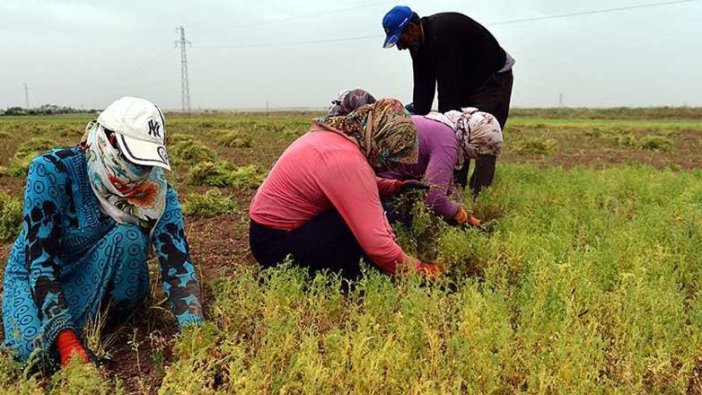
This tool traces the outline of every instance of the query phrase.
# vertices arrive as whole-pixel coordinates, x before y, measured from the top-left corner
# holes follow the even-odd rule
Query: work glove
[[[436,264],[430,263],[419,262],[417,269],[419,274],[423,276],[427,280],[433,281],[445,273],[444,268]]]
[[[426,191],[430,189],[430,186],[426,184],[416,180],[406,180],[401,182],[397,192],[398,194],[402,194],[415,191]]]
[[[59,354],[61,366],[64,367],[69,363],[72,358],[76,357],[81,359],[85,363],[89,363],[94,357],[91,358],[92,354],[84,347],[73,329],[63,329],[58,335],[56,341],[56,347]]]
[[[459,207],[459,209],[452,219],[457,225],[477,227],[480,227],[481,223],[481,220],[471,214],[467,213],[464,207]]]

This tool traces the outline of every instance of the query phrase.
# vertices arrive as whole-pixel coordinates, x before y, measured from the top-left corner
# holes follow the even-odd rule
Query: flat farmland
[[[316,113],[210,113],[166,116],[168,146],[174,170],[168,176],[183,205],[191,254],[201,279],[208,324],[179,335],[160,288],[155,260],[151,262],[152,292],[143,311],[124,324],[96,328],[86,336],[102,361],[99,368],[75,365],[52,376],[22,370],[5,351],[0,354],[0,387],[11,393],[380,393],[702,393],[702,109],[515,110],[504,132],[505,146],[493,187],[465,204],[490,225],[488,232],[457,230],[435,220],[418,205],[412,227],[395,226],[399,241],[409,252],[446,266],[446,277],[430,285],[417,278],[389,278],[369,268],[362,280],[348,287],[332,274],[312,276],[289,265],[273,270],[259,270],[248,249],[248,205],[256,189],[285,147],[307,131]],[[90,115],[38,117],[0,117],[0,266],[3,270],[21,219],[22,196],[28,160],[49,148],[78,144]]]

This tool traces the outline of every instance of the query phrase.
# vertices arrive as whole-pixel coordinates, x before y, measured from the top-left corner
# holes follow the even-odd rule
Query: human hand
[[[465,224],[468,220],[469,219],[469,215],[463,207],[459,207],[459,209],[452,219],[454,220],[456,224],[461,225]]]
[[[444,267],[431,263],[419,262],[417,269],[419,274],[428,280],[434,281],[439,277],[445,273]]]
[[[398,194],[402,194],[414,191],[425,191],[430,189],[430,186],[417,180],[406,180],[402,181],[398,189]]]

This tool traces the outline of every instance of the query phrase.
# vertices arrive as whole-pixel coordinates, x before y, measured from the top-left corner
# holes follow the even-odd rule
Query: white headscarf
[[[91,122],[87,128],[86,155],[88,174],[91,186],[103,210],[118,223],[131,223],[139,225],[147,229],[152,229],[165,210],[167,184],[160,167],[148,168],[135,165],[124,158],[109,142],[103,127],[95,122]]]
[[[464,152],[464,156],[459,155],[459,162],[456,167],[462,167],[464,158],[476,158],[480,155],[492,155],[499,156],[501,153],[503,140],[501,128],[496,118],[489,113],[478,111],[478,109],[473,107],[468,107],[458,111],[452,110],[444,114],[438,113],[430,113],[425,117],[445,124],[451,127],[456,133],[456,137]]]

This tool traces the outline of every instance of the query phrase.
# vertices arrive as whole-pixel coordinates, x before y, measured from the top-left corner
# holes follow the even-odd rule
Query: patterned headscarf
[[[341,92],[338,98],[332,101],[332,105],[329,109],[327,116],[344,116],[364,105],[376,102],[376,99],[368,92],[362,89],[355,89]]]
[[[362,152],[366,157],[373,168],[377,170],[388,170],[399,164],[412,164],[418,161],[418,141],[416,128],[410,116],[400,101],[394,99],[384,98],[374,103],[363,106],[345,116],[333,116],[317,120],[316,124],[327,130],[341,134],[360,146]]]
[[[118,223],[132,223],[151,230],[165,210],[167,184],[163,174],[163,170],[159,167],[146,167],[137,165],[130,162],[110,143],[103,127],[94,121],[87,126],[87,138],[85,144],[88,174],[91,186],[99,201],[104,211]]]
[[[436,113],[430,113],[427,117],[450,126],[455,130],[457,139],[463,150],[467,158],[476,158],[480,155],[492,155],[499,156],[501,153],[503,140],[502,131],[498,121],[494,116],[488,113],[479,111],[473,107],[464,108],[460,111],[449,111],[444,114]],[[458,167],[463,165],[463,158],[459,157]]]

